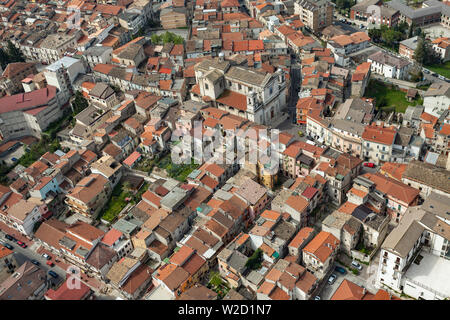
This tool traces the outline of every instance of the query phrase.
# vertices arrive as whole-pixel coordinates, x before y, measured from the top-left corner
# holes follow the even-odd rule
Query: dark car
[[[13,246],[7,243],[4,245],[4,246],[10,250],[13,250],[15,248]]]
[[[16,241],[16,239],[12,236],[8,234],[7,235],[6,233],[5,238],[11,241]]]
[[[39,262],[33,259],[30,261],[30,262],[37,266],[41,265],[40,264]]]
[[[55,272],[51,270],[47,272],[49,273],[48,274],[54,278],[56,278],[54,279],[58,278],[58,274]]]
[[[341,273],[343,275],[344,275],[348,272],[345,270],[345,268],[338,266],[336,266],[335,269],[335,271]]]

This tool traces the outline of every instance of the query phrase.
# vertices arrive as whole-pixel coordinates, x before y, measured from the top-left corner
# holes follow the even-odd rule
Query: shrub
[[[259,247],[253,254],[251,257],[249,257],[247,261],[245,266],[253,270],[259,269],[261,267],[261,263],[263,254],[262,250]]]

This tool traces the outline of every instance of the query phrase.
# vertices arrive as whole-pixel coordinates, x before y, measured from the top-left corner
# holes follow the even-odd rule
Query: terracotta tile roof
[[[77,184],[69,193],[67,196],[75,198],[82,202],[87,204],[94,198],[104,191],[104,187],[110,183],[106,178],[99,174],[92,174],[80,180]]]
[[[348,202],[343,203],[339,209],[337,211],[344,213],[349,214],[351,215],[358,205],[347,201]]]
[[[429,123],[422,123],[421,125],[422,129],[424,132],[425,137],[428,139],[433,139],[434,137],[434,132],[435,132],[433,124]]]
[[[47,299],[54,300],[80,300],[85,298],[91,291],[90,287],[80,281],[80,286],[73,288],[68,286],[68,282],[71,280],[67,280],[57,289],[49,289],[45,295]]]
[[[0,259],[2,259],[7,256],[13,253],[13,252],[14,251],[10,250],[1,244],[0,245]]]
[[[328,232],[322,231],[314,237],[306,246],[302,251],[311,255],[323,263],[327,260],[334,250],[339,247],[340,242],[335,236]]]
[[[344,280],[340,285],[331,298],[331,300],[362,300],[366,293],[365,289],[346,279],[344,279]]]
[[[357,189],[354,187],[353,187],[347,192],[350,193],[351,193],[360,198],[364,198],[367,194],[368,196],[368,192],[358,189]]]
[[[105,235],[102,240],[102,243],[106,244],[107,246],[111,246],[118,240],[122,237],[123,233],[116,229],[112,228],[105,234]]]
[[[299,230],[299,231],[289,244],[288,246],[291,247],[298,248],[304,244],[306,240],[314,231],[315,230],[309,227],[305,227]]]
[[[170,262],[175,265],[177,266],[181,266],[194,254],[194,250],[187,246],[183,245],[181,248],[170,257]]]
[[[275,289],[270,293],[269,298],[272,300],[290,300],[290,296],[284,291],[280,288],[279,287],[275,287]]]
[[[438,121],[438,118],[428,113],[425,112],[424,111],[420,117],[421,120],[426,123],[431,123],[433,126],[434,127]]]
[[[374,182],[376,184],[376,188],[387,195],[395,199],[397,199],[407,204],[408,205],[414,202],[418,198],[420,191],[392,178],[386,177],[379,173],[371,174],[372,173],[367,173],[362,176]]]
[[[396,128],[379,126],[375,124],[367,126],[366,126],[364,131],[362,135],[362,139],[368,141],[374,142],[387,145],[392,145],[394,141],[396,134],[396,130],[394,129]]]
[[[219,182],[206,175],[200,179],[200,181],[201,183],[213,190],[219,185]]]
[[[302,197],[293,195],[291,195],[287,200],[285,203],[290,207],[298,212],[302,212],[308,207],[309,203],[307,200]]]
[[[407,167],[407,164],[404,164],[392,162],[385,162],[380,169],[380,173],[395,179],[399,181],[401,181],[402,176]]]
[[[215,177],[220,178],[225,172],[225,170],[220,166],[214,163],[212,163],[207,166],[205,170],[209,172],[215,176]]]
[[[206,261],[206,260],[202,258],[199,254],[195,253],[194,252],[182,266],[182,268],[186,271],[192,276],[196,275],[201,268],[205,265]]]

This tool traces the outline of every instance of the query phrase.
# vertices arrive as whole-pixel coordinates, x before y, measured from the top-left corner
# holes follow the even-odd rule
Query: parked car
[[[337,277],[335,274],[333,274],[329,277],[328,282],[328,284],[331,285],[334,283]]]
[[[39,262],[33,259],[31,260],[30,261],[30,262],[37,266],[41,265],[40,264]]]
[[[48,260],[46,263],[48,266],[53,267],[54,265],[54,263]]]
[[[315,295],[314,300],[321,300],[320,296],[316,296]]]
[[[11,241],[16,241],[16,239],[12,236],[8,234],[7,235],[6,233],[5,238]]]
[[[7,243],[6,242],[5,247],[9,249],[9,250],[13,250],[15,248],[13,246]]]
[[[335,268],[335,272],[336,271],[342,274],[343,275],[345,275],[347,272],[345,268],[338,266],[336,266]]]
[[[43,257],[48,260],[51,260],[51,256],[49,256],[49,255],[45,253],[41,255],[43,256]]]
[[[365,162],[363,165],[366,167],[374,168],[375,166],[375,164],[370,162]]]
[[[26,247],[27,249],[27,245],[24,243],[20,244],[19,245],[19,246],[25,249]]]
[[[362,266],[356,261],[352,261],[351,266],[357,269],[358,270],[362,270]]]
[[[58,278],[58,274],[55,272],[51,270],[47,272],[49,273],[48,274],[54,278],[56,278],[54,279]]]
[[[13,157],[11,159],[13,162],[17,162],[19,160],[17,158]]]

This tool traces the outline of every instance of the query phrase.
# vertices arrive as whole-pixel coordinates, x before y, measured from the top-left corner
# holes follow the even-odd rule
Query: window
[[[205,89],[208,90],[209,88],[208,84],[205,83]]]
[[[242,90],[242,85],[240,84],[238,84],[238,89],[241,90]]]

